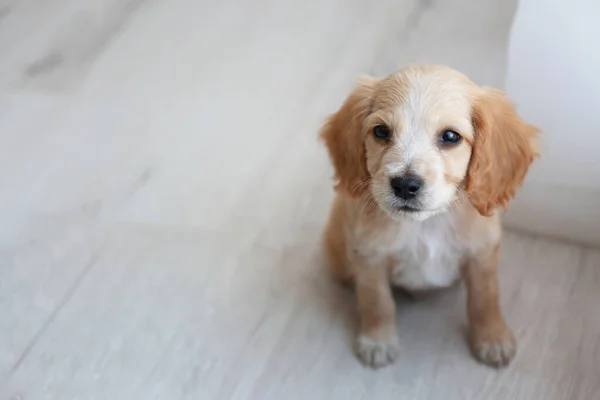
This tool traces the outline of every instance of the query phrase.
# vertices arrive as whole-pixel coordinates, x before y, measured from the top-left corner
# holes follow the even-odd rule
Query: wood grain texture
[[[50,2],[4,0],[0,6],[0,132],[0,399],[66,400],[71,399],[422,399],[437,400],[513,399],[586,400],[600,398],[600,252],[519,233],[507,233],[501,251],[500,284],[504,314],[519,342],[519,352],[513,366],[500,372],[475,363],[467,348],[465,296],[462,287],[416,302],[396,298],[400,356],[395,365],[376,372],[363,368],[351,351],[358,322],[354,295],[329,279],[320,242],[331,200],[331,168],[316,135],[324,116],[339,106],[359,72],[384,74],[409,61],[445,62],[465,71],[481,84],[502,83],[504,52],[514,2],[461,0],[438,2],[404,0],[256,1],[199,2],[194,0],[90,1],[54,0]]]

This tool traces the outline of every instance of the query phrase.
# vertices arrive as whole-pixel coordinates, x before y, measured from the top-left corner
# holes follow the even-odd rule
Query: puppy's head
[[[368,196],[392,217],[422,220],[450,208],[456,200],[466,194],[473,205],[482,215],[491,215],[497,207],[505,207],[522,182],[531,163],[537,155],[535,143],[538,130],[525,122],[516,114],[511,103],[501,92],[477,86],[461,74],[449,68],[437,66],[418,66],[405,69],[384,79],[362,78],[338,112],[330,117],[321,132],[334,166],[338,183],[337,188],[352,196]]]

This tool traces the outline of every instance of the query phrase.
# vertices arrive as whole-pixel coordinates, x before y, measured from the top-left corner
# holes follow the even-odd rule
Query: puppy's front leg
[[[396,310],[389,280],[389,273],[387,268],[366,266],[357,271],[355,283],[360,317],[360,332],[357,345],[359,358],[367,365],[376,368],[382,367],[393,362],[399,356],[399,349],[395,323],[396,319]]]
[[[499,367],[507,365],[514,357],[516,353],[516,341],[511,331],[503,318],[499,302],[499,292],[497,272],[499,253],[499,244],[473,257],[465,266],[463,272],[467,289],[467,299],[469,326],[469,342],[472,353],[480,361],[488,365]]]

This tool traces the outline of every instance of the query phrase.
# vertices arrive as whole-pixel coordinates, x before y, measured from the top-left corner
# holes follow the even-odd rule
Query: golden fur
[[[501,233],[499,209],[505,208],[522,182],[531,163],[537,155],[536,147],[537,129],[523,121],[516,113],[510,101],[499,91],[477,86],[461,74],[449,68],[438,66],[412,66],[383,79],[362,78],[340,109],[328,119],[321,132],[334,167],[337,193],[324,238],[330,266],[337,277],[355,285],[361,324],[357,347],[360,359],[369,366],[379,367],[393,362],[399,353],[395,322],[395,305],[391,291],[392,285],[416,293],[449,286],[462,277],[465,281],[468,295],[469,339],[473,354],[482,362],[496,366],[506,365],[514,357],[516,350],[515,340],[502,315],[499,304],[497,275],[498,253]],[[405,200],[396,195],[390,183],[393,178],[407,174],[418,176],[424,185],[415,199]],[[449,129],[459,133],[463,140],[451,146],[440,145],[441,133]],[[374,126],[387,126],[392,136],[384,141],[374,135]]]

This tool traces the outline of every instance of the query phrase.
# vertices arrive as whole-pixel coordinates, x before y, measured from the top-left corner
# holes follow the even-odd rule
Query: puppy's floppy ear
[[[539,155],[537,151],[537,139],[539,132],[537,128],[527,123],[518,116],[512,104],[502,92],[485,88],[482,93],[475,101],[472,118],[475,131],[475,138],[466,183],[466,192],[471,202],[481,215],[488,216],[499,206],[506,208],[509,202],[515,195],[516,191],[523,181],[531,163]]]
[[[363,76],[359,81],[340,109],[328,118],[321,130],[320,135],[326,145],[335,170],[335,177],[337,181],[336,189],[344,190],[352,196],[359,196],[368,188],[367,181],[369,177],[366,165],[363,131],[363,122],[369,111],[374,87],[378,79]]]

